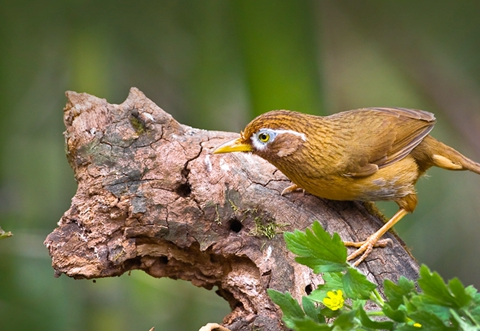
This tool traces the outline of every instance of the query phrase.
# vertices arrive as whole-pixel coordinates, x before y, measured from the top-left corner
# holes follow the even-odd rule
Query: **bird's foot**
[[[281,196],[282,196],[288,193],[294,192],[298,190],[302,190],[304,194],[305,192],[305,190],[297,185],[295,184],[293,184],[287,187],[281,192]]]
[[[386,239],[377,240],[373,247],[379,247],[383,248],[387,246],[390,243],[392,243],[392,240],[388,238]],[[368,240],[367,241],[353,242],[348,241],[344,241],[344,245],[350,247],[356,247],[358,248],[365,244]]]
[[[347,261],[353,260],[359,256],[361,257],[351,265],[357,267],[361,262],[365,260],[372,251],[374,247],[382,247],[382,248],[386,247],[389,243],[393,243],[391,239],[384,239],[380,240],[375,234],[371,236],[365,241],[359,242],[344,242],[345,246],[353,247],[357,247],[358,249],[347,257]]]

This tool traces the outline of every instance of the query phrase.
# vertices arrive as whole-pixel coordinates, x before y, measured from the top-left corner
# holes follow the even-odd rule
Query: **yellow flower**
[[[416,322],[416,323],[413,324],[413,326],[417,328],[421,328],[423,326],[421,324]]]
[[[336,291],[329,291],[327,292],[327,296],[322,301],[325,306],[334,311],[339,309],[343,307],[344,302],[343,293],[340,289]]]

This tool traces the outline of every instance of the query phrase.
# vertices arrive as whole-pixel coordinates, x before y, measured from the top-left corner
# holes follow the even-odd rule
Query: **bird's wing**
[[[345,156],[346,169],[344,175],[358,177],[371,175],[378,170],[404,158],[429,134],[435,123],[435,118],[433,114],[425,111],[401,108],[367,108],[347,113],[346,117],[353,116],[342,120],[353,124],[347,130],[346,136],[350,143],[346,142],[348,147]]]

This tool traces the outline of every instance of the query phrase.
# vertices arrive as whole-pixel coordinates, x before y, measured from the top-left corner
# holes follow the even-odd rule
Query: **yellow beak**
[[[227,142],[216,148],[213,152],[213,154],[227,153],[234,152],[251,152],[252,148],[250,144],[247,144],[242,141],[242,138],[238,138]]]

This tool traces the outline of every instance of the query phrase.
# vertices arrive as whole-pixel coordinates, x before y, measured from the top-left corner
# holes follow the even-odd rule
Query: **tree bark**
[[[299,192],[280,197],[280,191],[291,184],[287,178],[266,161],[253,155],[241,153],[212,155],[212,150],[228,139],[236,138],[238,134],[195,129],[179,123],[133,87],[126,101],[119,105],[108,104],[106,100],[82,93],[67,92],[68,102],[64,110],[65,132],[68,160],[74,172],[78,187],[70,208],[59,221],[58,226],[45,240],[57,276],[64,274],[70,277],[87,279],[120,275],[131,270],[141,269],[152,276],[186,280],[197,286],[211,289],[217,285],[219,295],[229,302],[232,311],[222,323],[231,330],[284,330],[280,311],[267,296],[266,288],[290,292],[297,299],[322,282],[322,278],[294,261],[294,256],[286,250],[281,232],[306,229],[316,219],[330,232],[338,232],[343,240],[364,240],[384,223],[370,203],[329,201]],[[383,249],[376,249],[360,267],[370,280],[381,285],[384,279],[397,280],[401,274],[410,279],[417,279],[418,266],[398,238],[390,233],[385,236],[393,240],[393,245]]]

